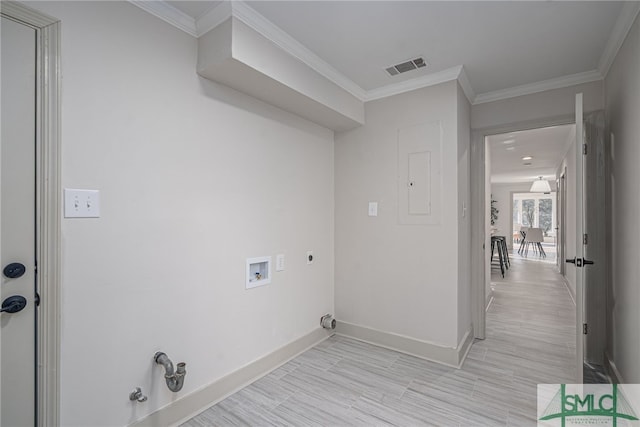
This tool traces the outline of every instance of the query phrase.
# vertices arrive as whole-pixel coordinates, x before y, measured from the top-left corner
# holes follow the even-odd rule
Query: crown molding
[[[598,65],[598,69],[602,76],[606,77],[615,58],[634,22],[640,11],[640,1],[626,1],[623,5],[620,13],[615,24],[608,41],[602,54]]]
[[[475,102],[476,95],[468,79],[464,66],[462,66],[458,77],[458,81],[464,93],[471,104]]]
[[[195,20],[190,16],[186,14],[167,3],[162,1],[127,0],[132,4],[185,32],[197,38],[196,25]]]
[[[557,89],[604,79],[599,70],[592,70],[590,71],[568,75],[542,81],[504,89],[478,94],[472,104],[474,105],[526,95],[537,93],[549,90]]]
[[[343,89],[361,101],[366,97],[366,91],[334,68],[292,37],[242,1],[231,1],[233,17],[238,19],[294,57],[301,61],[318,73]]]
[[[464,67],[460,65],[442,71],[367,91],[362,88],[241,0],[233,1],[225,1],[201,17],[197,21],[164,1],[127,0],[132,4],[195,37],[200,37],[232,16],[245,24],[318,73],[363,102],[375,100],[457,79],[467,98],[474,105],[600,80],[604,78],[624,41],[640,10],[640,1],[631,1],[625,2],[598,64],[598,69],[476,95],[468,79]]]
[[[458,79],[461,74],[463,67],[460,65],[442,71],[426,75],[412,79],[370,90],[366,94],[365,102],[379,99],[438,84]]]
[[[196,37],[200,37],[224,22],[225,21],[232,16],[232,6],[230,1],[224,1],[212,9],[196,20],[195,25]]]
[[[59,20],[49,16],[31,8],[24,4],[16,1],[12,1],[2,0],[0,3],[0,14],[9,16],[13,19],[17,19],[32,26],[36,26],[42,28],[53,24],[59,22]]]
[[[163,1],[127,0],[132,4],[176,27],[195,37],[199,37],[205,34],[231,17],[236,18],[273,43],[361,101],[364,102],[430,86],[444,82],[458,79],[465,94],[472,103],[475,96],[462,66],[458,66],[436,73],[367,91],[345,76],[325,61],[241,0],[223,2],[196,20]]]
[[[366,98],[367,92],[358,85],[338,71],[296,40],[242,1],[225,1],[200,17],[197,21],[164,1],[127,0],[132,4],[195,37],[199,37],[211,30],[232,16],[247,25],[291,55],[304,63],[318,73],[346,91],[361,101]]]

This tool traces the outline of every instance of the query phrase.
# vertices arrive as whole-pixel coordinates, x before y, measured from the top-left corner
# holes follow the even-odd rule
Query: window
[[[513,213],[512,217],[514,236],[516,240],[521,227],[538,227],[542,229],[545,237],[551,237],[555,235],[556,213],[556,192],[549,193],[551,194],[535,193],[513,193]]]
[[[552,209],[553,206],[552,199],[543,199],[539,201],[539,207],[538,211],[539,219],[539,226],[543,231],[545,235],[549,235],[553,227],[552,220],[553,216]]]
[[[536,220],[535,209],[535,200],[531,199],[522,200],[522,225],[530,227],[535,227],[536,223],[535,218]]]

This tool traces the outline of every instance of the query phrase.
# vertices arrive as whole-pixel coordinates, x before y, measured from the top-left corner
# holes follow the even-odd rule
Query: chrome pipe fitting
[[[144,402],[147,400],[147,396],[143,395],[140,387],[137,387],[130,393],[129,398],[132,401],[136,401],[140,403]]]
[[[177,392],[182,389],[184,382],[184,378],[186,375],[186,363],[182,362],[177,364],[177,370],[174,371],[174,367],[172,362],[164,352],[157,352],[154,356],[155,363],[162,365],[165,369],[165,378],[168,388],[173,392]]]
[[[336,325],[336,321],[331,314],[325,314],[327,315],[322,316],[320,320],[320,325],[325,329],[329,329],[331,330],[335,329]]]

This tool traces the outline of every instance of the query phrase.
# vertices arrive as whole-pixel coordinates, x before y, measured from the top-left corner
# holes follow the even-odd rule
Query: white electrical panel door
[[[441,205],[442,183],[441,173],[442,167],[442,130],[440,121],[427,123],[398,129],[398,220],[400,224],[414,225],[427,224],[439,224],[441,220]]]
[[[431,210],[430,165],[430,161],[431,153],[427,151],[422,152],[412,153],[408,153],[408,183],[407,187],[408,195],[408,215],[429,215]]]

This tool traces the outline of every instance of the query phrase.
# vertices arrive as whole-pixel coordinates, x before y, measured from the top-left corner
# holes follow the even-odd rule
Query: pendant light
[[[550,193],[551,191],[550,185],[548,181],[544,179],[540,175],[539,179],[534,181],[530,189],[530,192],[541,193]]]

